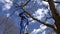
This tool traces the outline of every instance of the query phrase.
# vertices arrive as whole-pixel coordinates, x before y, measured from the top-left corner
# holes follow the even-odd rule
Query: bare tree
[[[50,9],[52,12],[53,16],[52,16],[55,20],[55,25],[57,26],[57,30],[54,25],[52,25],[45,23],[41,21],[36,18],[35,18],[32,16],[31,15],[29,12],[30,11],[25,10],[24,7],[32,0],[28,0],[25,4],[23,4],[20,6],[17,4],[16,8],[20,7],[24,12],[24,14],[25,12],[27,16],[28,15],[34,20],[38,21],[38,22],[47,26],[54,29],[55,30],[57,34],[60,34],[60,20],[59,22],[60,18],[59,14],[58,14],[56,9],[54,3],[60,3],[60,2],[55,2],[52,0],[50,0],[46,1],[49,3]],[[9,29],[8,25],[4,32],[5,33],[7,29],[8,27]],[[26,33],[24,34],[28,34],[30,33]],[[15,2],[14,4],[16,4]],[[44,0],[44,1],[45,1],[46,0]]]
[[[54,25],[47,24],[43,22],[42,22],[36,18],[34,18],[34,17],[30,15],[28,11],[24,9],[24,6],[26,6],[28,2],[26,4],[22,5],[22,8],[24,12],[32,18],[32,19],[37,21],[49,27],[53,28],[56,32],[58,34],[60,34],[60,22],[59,24],[60,20],[59,22],[60,18],[59,14],[58,14],[54,4],[54,1],[52,0],[48,0],[48,1],[50,8],[51,12],[52,11],[53,16],[52,16],[55,20],[55,24],[57,27],[57,29],[55,29]],[[55,2],[58,3],[60,2]]]

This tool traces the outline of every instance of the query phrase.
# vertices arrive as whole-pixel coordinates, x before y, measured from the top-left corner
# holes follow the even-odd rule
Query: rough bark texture
[[[57,27],[57,31],[56,29],[57,34],[60,34],[60,17],[58,13],[56,12],[58,12],[55,7],[53,0],[48,0],[48,1],[50,8],[51,12],[52,10],[53,17],[55,20],[55,24]]]

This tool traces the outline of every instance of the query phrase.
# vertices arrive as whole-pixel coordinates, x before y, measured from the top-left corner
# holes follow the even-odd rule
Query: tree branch
[[[20,7],[24,7],[32,0],[28,0],[28,1],[20,6]]]
[[[59,14],[56,12],[58,12],[55,7],[53,0],[48,0],[48,1],[50,8],[51,12],[52,10],[53,17],[55,20],[57,16],[58,18]],[[53,7],[52,8],[52,6],[53,6]]]
[[[41,21],[36,18],[35,18],[32,16],[31,16],[29,12],[24,9],[22,10],[34,20],[38,21],[40,23],[52,28],[54,28],[55,31],[55,26],[51,25]]]
[[[53,0],[48,0],[49,5],[50,7],[51,12],[52,10],[53,17],[55,20],[56,21],[55,24],[57,27],[57,31],[56,29],[57,34],[60,34],[60,28],[59,30],[60,26],[59,27],[60,23],[60,20],[59,22],[60,18],[60,17],[58,13],[56,12],[58,12],[55,7],[54,2]]]
[[[24,8],[30,1],[30,0],[25,4],[21,6],[23,7],[20,6],[22,10],[34,20],[38,21],[40,23],[52,28],[55,30],[56,30],[55,26],[53,25],[48,24],[39,20],[38,19],[33,17],[33,16],[30,15],[29,11],[25,10]]]
[[[56,3],[60,3],[60,2],[54,1],[52,2]],[[47,2],[49,1],[46,0],[42,0]]]

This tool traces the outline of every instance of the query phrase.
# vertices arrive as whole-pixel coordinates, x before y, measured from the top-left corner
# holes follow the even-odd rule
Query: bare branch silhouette
[[[30,15],[29,11],[25,10],[24,7],[28,4],[29,0],[26,4],[22,5],[21,9],[28,15],[34,20],[35,20],[41,23],[42,24],[43,24],[54,29],[55,31],[56,29],[54,25],[52,25],[48,24],[39,20],[38,19],[33,17],[33,16]]]
[[[31,15],[29,12],[30,12],[24,9],[25,6],[32,0],[28,0],[26,3],[21,5],[21,6],[17,5],[16,7],[18,8],[19,7],[24,11],[24,13],[26,13],[26,15],[29,15],[34,20],[38,21],[38,22],[54,29],[54,30],[56,30],[55,26],[54,25],[51,25],[41,21]],[[60,20],[59,14],[57,13],[57,10],[55,9],[55,7],[53,3],[54,3],[54,1],[53,0],[48,0],[47,2],[49,2],[49,5],[50,5],[50,10],[52,11],[53,14],[53,17],[56,21],[59,21],[57,19],[59,19]],[[55,2],[55,3],[60,3],[60,2]],[[5,31],[4,32],[7,30],[8,30],[5,28]],[[15,13],[15,11],[11,15]],[[56,17],[56,16],[58,16]],[[56,23],[58,25],[58,24]],[[14,3],[15,4],[15,3]],[[52,6],[53,6],[53,7]],[[8,26],[7,26],[8,27]],[[9,26],[10,27],[10,26]],[[58,27],[58,26],[57,26]],[[9,29],[9,28],[8,29]]]
[[[54,2],[53,0],[48,0],[49,5],[50,7],[51,12],[52,10],[53,17],[55,20],[56,21],[55,24],[57,27],[57,31],[56,29],[57,34],[60,34],[60,28],[59,30],[60,26],[60,20],[59,22],[60,18],[60,17],[58,13],[56,12],[58,12],[55,7]]]

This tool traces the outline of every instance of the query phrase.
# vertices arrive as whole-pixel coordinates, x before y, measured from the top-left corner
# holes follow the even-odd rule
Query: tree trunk
[[[55,19],[57,20],[56,21],[55,25],[57,26],[57,31],[56,29],[57,34],[60,34],[60,17],[59,17]]]
[[[59,34],[60,34],[60,17],[58,13],[56,12],[58,12],[55,7],[53,0],[48,0],[48,1],[50,8],[51,12],[52,10],[53,17],[55,20],[55,24],[57,27],[56,33]]]

